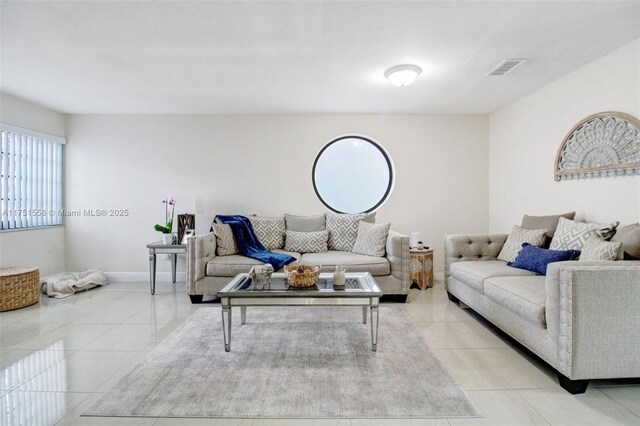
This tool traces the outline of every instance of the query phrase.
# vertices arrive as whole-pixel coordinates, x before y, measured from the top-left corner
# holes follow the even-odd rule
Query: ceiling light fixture
[[[421,72],[421,68],[415,65],[406,64],[392,67],[385,71],[384,75],[391,83],[397,86],[402,87],[407,86],[414,82]]]

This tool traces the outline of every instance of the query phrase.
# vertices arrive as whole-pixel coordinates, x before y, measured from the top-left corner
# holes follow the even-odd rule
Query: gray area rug
[[[220,306],[201,308],[178,329],[164,340],[147,358],[83,414],[98,416],[205,417],[331,417],[363,418],[428,417],[470,417],[479,415],[468,397],[423,339],[405,312],[400,307],[382,306],[380,312],[378,352],[371,351],[370,326],[362,324],[362,310],[358,307],[279,307],[247,309],[247,324],[240,325],[240,311],[234,307],[231,352],[224,352]]]

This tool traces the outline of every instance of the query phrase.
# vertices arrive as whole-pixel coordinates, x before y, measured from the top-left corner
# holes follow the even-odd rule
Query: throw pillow
[[[216,237],[216,256],[224,256],[238,254],[239,250],[233,234],[232,230],[230,226],[225,224],[220,224],[216,222],[211,224],[213,231]]]
[[[627,260],[640,259],[640,223],[632,224],[618,229],[611,241],[614,242],[622,242],[622,247],[621,258]]]
[[[269,250],[282,249],[284,245],[285,225],[284,217],[256,217],[250,216],[248,218],[252,225],[255,234],[259,241]]]
[[[574,260],[580,255],[580,251],[571,250],[561,251],[551,250],[535,247],[527,243],[524,243],[520,252],[514,262],[510,262],[506,265],[516,268],[528,270],[539,275],[546,275],[546,272],[548,264],[556,262]]]
[[[329,232],[329,237],[328,246],[330,250],[343,251],[352,251],[357,235],[359,222],[365,219],[366,215],[364,214],[340,214],[332,212],[326,212],[326,228]]]
[[[558,225],[550,246],[551,250],[582,250],[585,243],[592,235],[597,235],[606,240],[612,237],[619,222],[614,222],[610,224],[606,224],[582,222],[577,222],[560,217]]]
[[[326,228],[325,219],[325,215],[302,216],[287,214],[285,214],[286,229],[289,230],[299,232],[311,232],[324,231]]]
[[[524,243],[528,243],[534,246],[539,247],[545,243],[547,229],[542,229],[530,230],[524,229],[516,225],[513,228],[497,258],[499,260],[509,262],[513,262],[516,258]]]
[[[386,241],[390,227],[390,223],[382,224],[374,224],[362,221],[360,221],[358,227],[357,236],[352,251],[354,253],[377,257],[381,257],[385,256]]]
[[[285,246],[285,250],[288,251],[302,253],[318,253],[327,251],[327,244],[329,236],[329,231],[301,232],[286,230]]]
[[[525,214],[522,220],[521,227],[522,228],[531,230],[536,229],[547,229],[547,237],[552,238],[558,225],[559,219],[561,217],[568,219],[573,220],[575,215],[575,211],[571,212],[559,215],[537,216],[530,216]]]
[[[579,261],[611,261],[616,260],[623,242],[611,242],[605,241],[593,234],[585,243],[581,252]]]

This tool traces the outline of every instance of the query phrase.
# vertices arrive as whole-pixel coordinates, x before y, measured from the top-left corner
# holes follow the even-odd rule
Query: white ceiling
[[[1,89],[5,92],[68,113],[488,113],[640,37],[640,2],[595,1],[395,2],[213,2],[191,1],[157,2],[124,1],[44,2],[1,2]],[[382,77],[386,68],[403,63],[415,63],[425,70],[414,85],[404,88],[394,87]],[[504,77],[483,77],[504,58],[523,58],[531,60]]]

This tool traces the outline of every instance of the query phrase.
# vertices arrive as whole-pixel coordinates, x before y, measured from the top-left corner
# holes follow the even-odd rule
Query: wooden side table
[[[410,277],[412,282],[411,287],[418,286],[421,290],[433,287],[433,249],[410,249]]]

